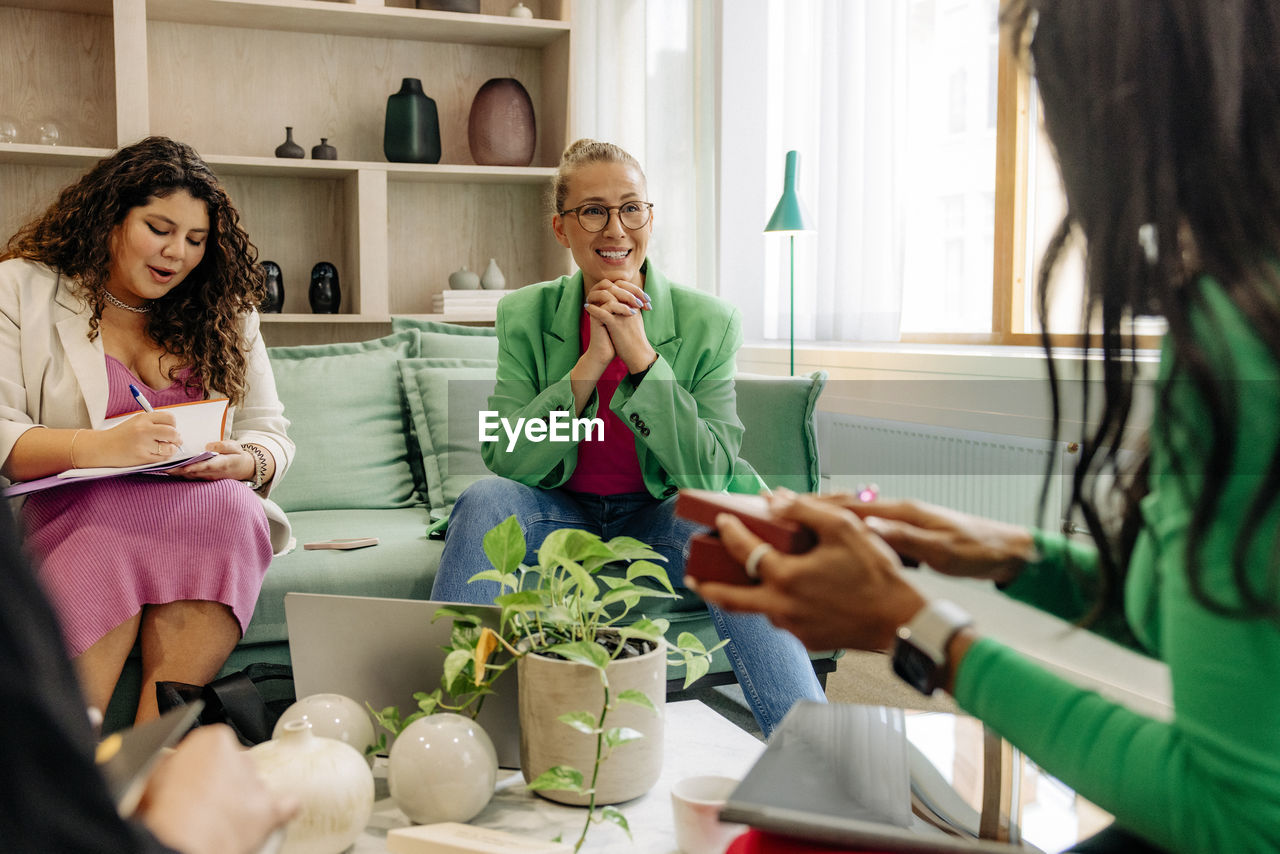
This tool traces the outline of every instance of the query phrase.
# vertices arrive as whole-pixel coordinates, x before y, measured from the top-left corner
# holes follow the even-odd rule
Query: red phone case
[[[678,494],[675,511],[677,515],[713,528],[717,514],[727,512],[737,516],[751,532],[784,553],[799,553],[807,551],[817,542],[813,532],[793,521],[778,518],[769,511],[767,501],[763,496],[719,493],[706,490],[685,489]],[[729,555],[718,534],[714,530],[691,538],[685,573],[699,580],[741,584],[752,584],[758,582],[748,577],[743,566]]]

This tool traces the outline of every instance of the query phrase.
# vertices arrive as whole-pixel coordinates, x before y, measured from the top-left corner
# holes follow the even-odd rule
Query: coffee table
[[[666,704],[664,768],[657,783],[645,796],[617,805],[626,818],[633,834],[630,841],[618,826],[608,823],[593,825],[582,852],[619,852],[623,854],[676,854],[670,795],[672,785],[688,776],[715,774],[742,778],[764,749],[764,744],[696,699]],[[558,836],[570,844],[576,840],[585,819],[585,809],[555,804],[527,790],[520,772],[500,769],[497,790],[492,802],[470,823],[548,841]],[[351,854],[385,854],[387,830],[412,824],[389,797],[381,797],[375,804],[371,822],[351,850]],[[385,779],[379,779],[378,794],[385,795]]]

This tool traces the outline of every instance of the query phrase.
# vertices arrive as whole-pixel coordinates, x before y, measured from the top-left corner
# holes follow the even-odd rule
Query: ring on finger
[[[744,568],[748,577],[754,580],[759,579],[758,571],[761,560],[770,552],[775,550],[773,546],[766,542],[761,542],[750,552],[744,564]]]

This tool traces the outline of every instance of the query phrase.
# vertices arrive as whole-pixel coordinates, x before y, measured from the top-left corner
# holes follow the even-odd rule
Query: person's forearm
[[[941,685],[947,693],[954,696],[956,683],[956,676],[968,651],[980,635],[970,626],[962,629],[954,635],[948,645],[946,671]]]
[[[89,429],[51,429],[38,426],[24,432],[16,441],[0,472],[12,481],[28,481],[52,475],[73,468],[94,465],[95,454],[91,448],[93,431]]]

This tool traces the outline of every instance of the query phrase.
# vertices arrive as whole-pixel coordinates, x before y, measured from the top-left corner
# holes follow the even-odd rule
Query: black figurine
[[[281,269],[277,263],[269,260],[261,262],[265,275],[265,294],[260,310],[264,313],[281,313],[283,308],[285,293]]]
[[[313,313],[338,314],[341,302],[341,293],[338,272],[335,266],[328,262],[319,262],[312,268],[308,296],[310,305]]]

